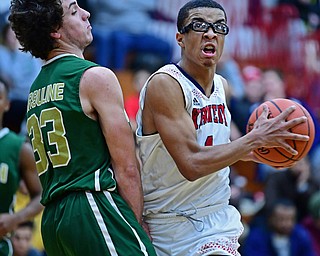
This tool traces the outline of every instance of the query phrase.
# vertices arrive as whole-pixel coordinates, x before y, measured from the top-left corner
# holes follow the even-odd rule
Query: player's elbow
[[[197,167],[192,163],[186,163],[188,164],[184,164],[178,165],[178,168],[180,172],[187,180],[191,182],[195,181],[203,176],[197,171]]]
[[[125,170],[125,173],[126,177],[132,180],[140,180],[140,173],[136,165],[132,165],[128,166]]]
[[[120,166],[114,167],[114,171],[116,179],[119,184],[127,183],[128,182],[131,184],[137,184],[142,181],[141,180],[140,173],[136,165],[128,165],[126,166]]]
[[[195,181],[200,178],[198,175],[191,175],[193,174],[185,176],[184,176],[187,180],[191,182]]]

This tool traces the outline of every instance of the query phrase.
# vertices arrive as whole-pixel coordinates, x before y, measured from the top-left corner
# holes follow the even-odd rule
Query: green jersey
[[[26,138],[19,136],[12,132],[7,128],[0,129],[0,213],[9,213],[13,211],[15,194],[18,189],[20,180],[19,158],[21,149],[24,142]]]
[[[43,189],[41,203],[45,205],[52,200],[57,198],[66,193],[82,190],[83,191],[98,191],[107,190],[112,191],[116,189],[116,184],[110,164],[111,161],[110,154],[98,121],[93,120],[84,113],[80,102],[79,91],[79,86],[82,75],[88,69],[98,65],[89,61],[82,59],[70,54],[64,54],[56,57],[44,64],[38,76],[32,85],[28,99],[27,116],[27,129],[34,151],[37,169],[39,173],[40,179]]]

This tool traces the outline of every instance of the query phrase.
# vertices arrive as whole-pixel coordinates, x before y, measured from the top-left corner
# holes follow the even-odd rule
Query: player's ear
[[[176,34],[176,40],[178,44],[181,48],[184,48],[184,34],[182,34],[178,32]]]
[[[60,39],[61,38],[61,34],[57,32],[54,32],[50,33],[50,36],[55,39]]]

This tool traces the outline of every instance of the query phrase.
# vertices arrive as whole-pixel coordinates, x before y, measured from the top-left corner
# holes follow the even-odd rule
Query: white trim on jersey
[[[148,256],[148,254],[145,246],[141,240],[135,229],[131,226],[123,216],[119,210],[110,193],[111,192],[105,191],[104,192],[104,193],[111,205],[116,211],[118,214],[129,227],[130,227],[136,238],[139,243],[141,251],[145,256]]]
[[[93,212],[101,231],[105,240],[107,246],[110,252],[111,256],[116,256],[118,255],[116,251],[114,243],[112,241],[106,225],[105,224],[103,218],[95,201],[93,196],[91,192],[86,192],[86,196]],[[147,256],[149,255],[146,248],[144,244],[141,240],[138,234],[134,228],[129,224],[122,214],[118,208],[111,195],[109,191],[104,191],[103,193],[111,205],[117,213],[130,228],[133,233],[135,236],[139,244],[141,252],[143,253],[143,255]]]
[[[90,192],[86,192],[86,196],[93,212],[101,231],[105,240],[107,246],[111,255],[112,256],[116,256],[118,255],[116,251],[115,247],[111,239],[110,235],[106,226],[103,220],[102,216],[94,199],[92,194]]]
[[[95,171],[95,191],[100,191],[101,189],[100,184],[100,180],[99,182],[100,178],[100,169],[99,169]]]

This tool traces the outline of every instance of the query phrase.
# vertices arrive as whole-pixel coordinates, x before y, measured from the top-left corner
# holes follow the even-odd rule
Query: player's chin
[[[86,47],[90,45],[91,44],[93,40],[93,36],[91,35],[92,36],[88,36],[86,42]]]
[[[210,68],[214,67],[217,63],[213,58],[205,58],[202,62],[204,67]]]

